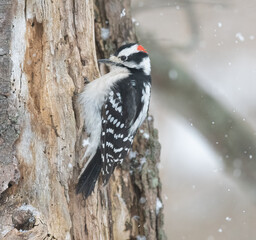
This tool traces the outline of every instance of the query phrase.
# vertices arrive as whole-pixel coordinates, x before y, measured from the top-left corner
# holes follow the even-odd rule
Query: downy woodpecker
[[[108,182],[110,177],[118,163],[122,163],[132,145],[133,139],[137,130],[147,116],[150,99],[151,87],[151,69],[149,56],[146,51],[142,46],[134,43],[121,46],[109,59],[102,59],[98,62],[103,63],[110,67],[110,72],[95,80],[86,85],[83,91],[79,96],[78,101],[81,109],[81,113],[85,124],[86,130],[90,137],[89,144],[84,156],[89,158],[80,176],[76,191],[83,194],[87,198],[92,192],[99,175],[101,171],[104,184]]]

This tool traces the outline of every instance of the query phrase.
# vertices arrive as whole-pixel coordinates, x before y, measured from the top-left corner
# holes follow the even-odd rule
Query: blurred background
[[[162,194],[165,218],[165,228],[168,239],[181,240],[256,240],[256,104],[256,0],[251,0],[132,0],[132,6],[134,21],[139,41],[148,51],[152,60],[153,88],[153,95],[150,112],[154,115],[156,128],[158,128],[162,148],[160,169],[163,189]]]

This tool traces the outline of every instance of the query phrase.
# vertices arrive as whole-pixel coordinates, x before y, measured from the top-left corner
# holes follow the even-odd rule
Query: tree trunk
[[[85,163],[82,157],[85,150],[82,144],[86,136],[76,102],[76,96],[82,90],[85,78],[91,81],[99,76],[96,55],[106,57],[124,42],[136,40],[130,14],[130,1],[78,0],[55,1],[51,0],[21,0],[17,1],[1,0],[0,5],[1,35],[0,62],[1,80],[0,99],[1,103],[0,118],[0,239],[10,240],[29,239],[57,239],[61,240],[80,239],[164,239],[160,181],[157,167],[159,160],[160,146],[157,140],[157,132],[153,127],[151,116],[139,131],[129,156],[121,167],[117,168],[107,187],[101,187],[101,183],[97,184],[94,193],[85,201],[81,195],[75,195],[75,188],[81,169]]]

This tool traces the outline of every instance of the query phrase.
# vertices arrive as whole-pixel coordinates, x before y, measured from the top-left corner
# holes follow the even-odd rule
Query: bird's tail
[[[95,184],[98,178],[101,171],[102,165],[101,154],[100,149],[97,149],[97,150],[94,156],[89,163],[80,177],[76,188],[76,192],[77,194],[81,193],[87,198],[92,192],[94,190]]]

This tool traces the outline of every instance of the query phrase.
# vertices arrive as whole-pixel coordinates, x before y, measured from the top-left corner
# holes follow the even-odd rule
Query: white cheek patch
[[[150,61],[149,57],[145,57],[139,65],[134,62],[129,62],[121,63],[124,65],[130,68],[143,69],[143,70],[146,75],[150,75],[151,71],[151,68]]]
[[[134,68],[139,69],[140,68],[139,65],[138,65],[134,62],[123,62],[122,64],[130,68]]]

